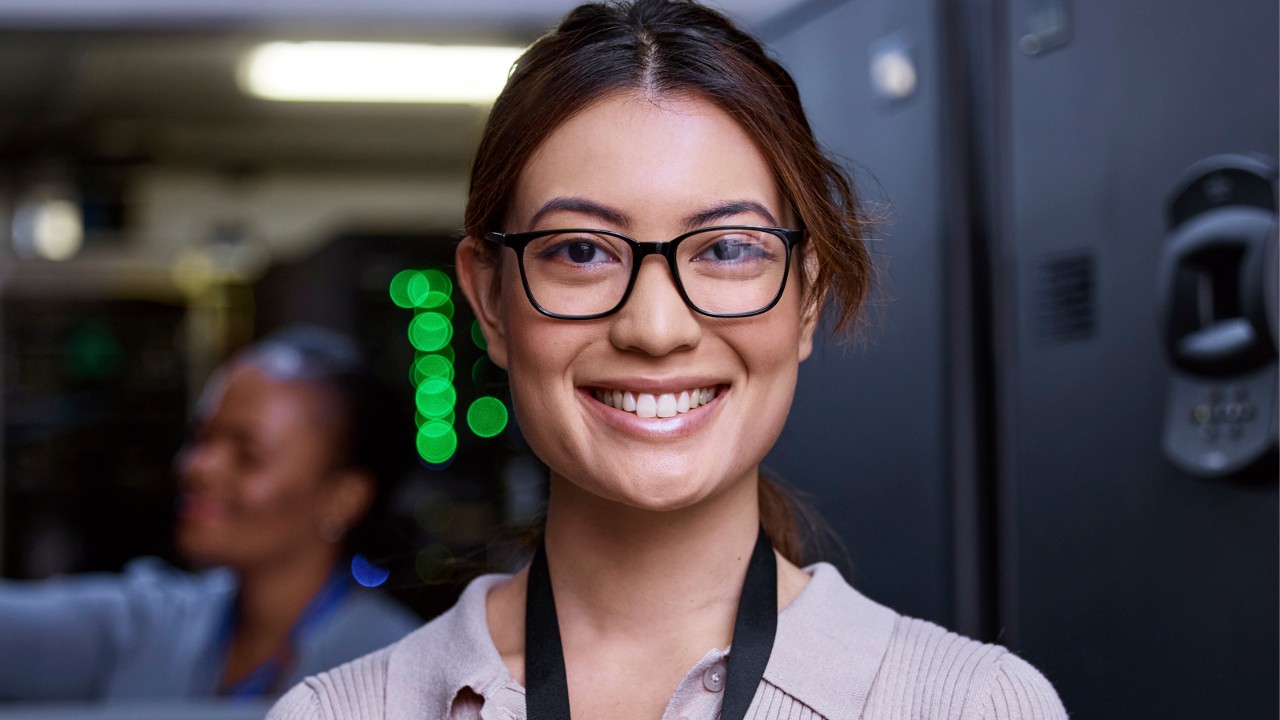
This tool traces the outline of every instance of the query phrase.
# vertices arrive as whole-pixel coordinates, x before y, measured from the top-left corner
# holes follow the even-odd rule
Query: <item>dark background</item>
[[[1277,4],[1268,0],[1077,0],[810,0],[738,9],[796,76],[819,138],[847,162],[878,225],[871,246],[883,276],[864,329],[850,342],[826,339],[803,367],[793,415],[768,465],[818,507],[847,551],[832,556],[859,589],[892,608],[1016,650],[1045,672],[1075,718],[1274,718],[1280,715],[1280,513],[1274,452],[1230,477],[1202,478],[1175,467],[1161,450],[1167,415],[1182,418],[1172,388],[1184,381],[1233,392],[1245,375],[1192,373],[1170,363],[1164,327],[1171,203],[1187,167],[1221,153],[1278,155]],[[353,332],[370,345],[385,383],[411,396],[408,312],[389,301],[389,279],[404,267],[450,269],[469,163],[485,110],[469,106],[274,104],[244,97],[233,83],[236,58],[256,42],[278,38],[528,42],[571,2],[515,15],[452,6],[438,12],[388,1],[355,11],[308,13],[287,2],[155,14],[128,3],[90,13],[0,3],[0,322],[4,462],[0,483],[0,571],[9,578],[117,568],[140,553],[172,557],[172,461],[193,397],[211,368],[232,350],[288,322],[309,321]],[[419,466],[396,494],[404,550],[391,558],[393,591],[428,616],[446,605],[466,575],[513,562],[513,540],[500,529],[526,526],[540,498],[539,471],[513,429],[492,440],[459,431],[459,452],[447,466]],[[82,252],[64,264],[21,257],[9,243],[12,214],[34,192],[75,194],[89,229]],[[480,394],[501,394],[501,375],[484,366],[465,303],[455,296],[454,342],[460,408]],[[880,62],[896,62],[898,86],[874,81]],[[1275,409],[1275,384],[1253,397],[1264,417]],[[1248,372],[1275,373],[1274,334],[1265,360]]]

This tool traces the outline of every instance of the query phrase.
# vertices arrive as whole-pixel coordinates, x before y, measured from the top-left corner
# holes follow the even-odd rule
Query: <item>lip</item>
[[[686,437],[694,434],[711,422],[722,402],[731,392],[730,386],[725,383],[702,379],[688,379],[679,378],[659,381],[629,380],[612,383],[606,380],[577,387],[579,399],[589,413],[615,431],[642,439],[659,439],[668,440]],[[716,397],[699,407],[671,418],[641,418],[633,413],[613,408],[597,400],[592,394],[593,389],[624,389],[655,394],[670,392],[678,392],[695,387],[711,387],[717,387]]]
[[[177,512],[178,518],[184,522],[190,523],[209,524],[220,522],[225,519],[226,514],[225,507],[220,503],[207,498],[189,493],[183,493],[179,498]]]

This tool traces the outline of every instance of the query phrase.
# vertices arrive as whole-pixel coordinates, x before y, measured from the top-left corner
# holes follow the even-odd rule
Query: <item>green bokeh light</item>
[[[415,509],[414,516],[419,526],[431,533],[439,534],[445,532],[453,525],[457,515],[455,503],[444,493],[433,493]]]
[[[483,388],[490,383],[490,379],[494,377],[498,369],[487,356],[481,356],[473,365],[471,372],[471,377],[474,384],[478,387]]]
[[[453,284],[447,274],[440,270],[436,269],[428,269],[421,272],[423,277],[429,285],[430,290],[440,293],[447,297],[451,297],[453,290]]]
[[[480,349],[485,350],[487,349],[487,342],[479,325],[478,320],[473,320],[471,328],[471,337],[473,341]]]
[[[406,285],[406,295],[411,306],[422,307],[425,299],[431,292],[430,282],[422,272],[415,272],[409,279]]]
[[[66,365],[71,374],[78,378],[103,378],[110,375],[119,367],[123,352],[120,344],[109,327],[101,321],[89,321],[82,324],[69,339],[66,349]]]
[[[426,309],[439,307],[450,302],[452,285],[447,276],[437,270],[426,270],[410,278],[407,287],[407,296],[413,306]]]
[[[426,309],[439,308],[447,303],[451,310],[441,313],[452,317],[452,303],[449,296],[434,290],[430,290],[421,297],[415,303],[417,307]]]
[[[448,578],[453,559],[452,554],[446,546],[439,544],[431,544],[420,550],[415,559],[415,570],[421,580],[429,584],[439,584]]]
[[[415,387],[428,378],[439,377],[451,382],[455,376],[454,363],[448,358],[439,354],[420,355],[411,366],[410,381]]]
[[[413,284],[423,281],[422,274],[418,270],[407,269],[399,272],[393,277],[389,284],[389,294],[393,302],[398,306],[406,309],[414,306],[409,288]]]
[[[433,420],[426,423],[419,429],[416,440],[417,449],[421,457],[429,463],[438,464],[443,463],[452,457],[456,450],[458,441],[456,432],[452,426],[442,420]]]
[[[439,304],[431,308],[430,309],[434,312],[442,315],[449,319],[453,319],[455,312],[455,306],[451,299],[445,298]],[[433,296],[438,295],[433,290],[431,294]]]
[[[449,381],[438,377],[425,379],[417,388],[415,395],[415,404],[419,412],[429,418],[440,418],[451,412],[456,405],[456,391]]]
[[[508,412],[505,406],[499,399],[488,396],[484,396],[475,400],[467,410],[467,423],[470,428],[477,436],[486,438],[496,436],[504,430],[508,422]]]
[[[429,418],[416,409],[414,414],[415,420],[415,427],[420,428],[426,423],[431,421],[438,420],[445,422],[452,426],[456,421],[456,413],[451,411],[441,417],[435,418]]]
[[[430,311],[417,314],[409,324],[408,333],[411,344],[419,350],[430,352],[438,350],[447,345],[452,337],[453,330],[448,318],[438,312]]]

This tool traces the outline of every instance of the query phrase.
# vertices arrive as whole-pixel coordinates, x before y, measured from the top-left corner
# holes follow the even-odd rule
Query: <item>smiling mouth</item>
[[[605,405],[625,412],[632,413],[641,418],[671,418],[707,404],[718,396],[719,390],[715,385],[709,387],[693,388],[676,393],[662,393],[656,394],[614,389],[595,388],[590,392],[594,398]]]

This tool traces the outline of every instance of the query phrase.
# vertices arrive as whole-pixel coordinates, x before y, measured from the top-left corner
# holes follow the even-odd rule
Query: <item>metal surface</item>
[[[1001,356],[1004,502],[1008,531],[1003,536],[1003,616],[1010,640],[1055,683],[1075,717],[1169,718],[1184,717],[1276,718],[1277,710],[1278,503],[1275,475],[1264,473],[1245,483],[1208,483],[1175,470],[1161,454],[1161,433],[1169,372],[1164,353],[1158,270],[1165,237],[1167,199],[1185,168],[1201,158],[1225,152],[1261,152],[1275,157],[1277,137],[1277,6],[1268,0],[1238,0],[1209,4],[1192,1],[1074,2],[1074,40],[1048,57],[1027,57],[1018,48],[1020,19],[1034,3],[1016,0],[1008,5],[1011,30],[1002,49],[1010,68],[1007,197],[1009,232],[1001,241],[1006,293],[1016,299],[1016,323],[1003,330],[1012,341]],[[1094,257],[1096,328],[1087,338],[1057,339],[1037,333],[1036,271],[1046,259],[1065,253]]]
[[[850,162],[870,211],[886,219],[874,232],[870,247],[882,274],[869,308],[870,325],[859,342],[843,345],[827,337],[803,365],[792,416],[768,464],[810,497],[847,545],[853,566],[851,581],[871,597],[908,614],[954,626],[951,476],[948,398],[947,248],[940,189],[941,141],[937,7],[922,1],[818,3],[769,31],[770,46],[797,78],[810,120],[824,145]],[[887,102],[876,93],[869,68],[873,47],[889,36],[912,38],[918,76],[913,96]]]

